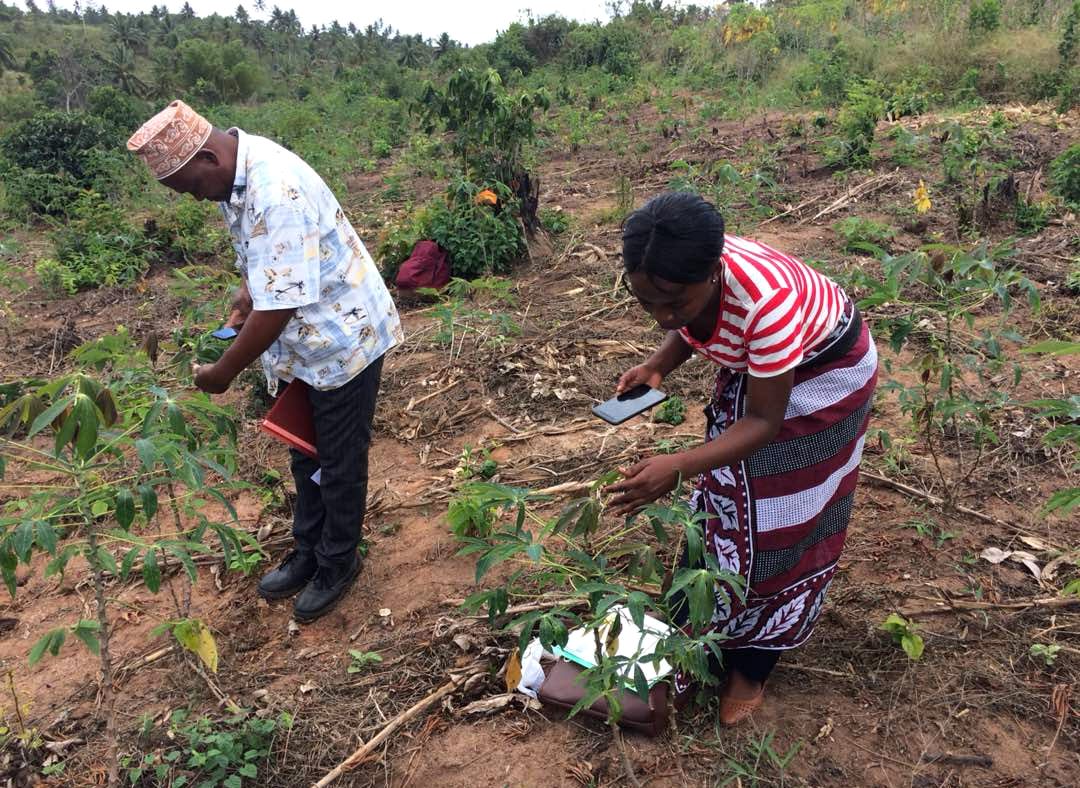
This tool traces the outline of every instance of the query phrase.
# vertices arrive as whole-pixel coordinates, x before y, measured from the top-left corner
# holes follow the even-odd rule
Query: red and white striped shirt
[[[723,255],[721,306],[713,336],[704,344],[695,340],[686,328],[680,329],[681,336],[691,347],[717,364],[758,377],[774,377],[796,367],[808,353],[836,327],[846,303],[846,295],[837,284],[800,261],[759,242],[726,234]]]

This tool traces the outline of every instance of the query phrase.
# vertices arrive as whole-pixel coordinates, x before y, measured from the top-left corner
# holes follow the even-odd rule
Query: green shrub
[[[408,258],[417,242],[425,239],[434,241],[447,251],[454,276],[463,279],[475,279],[489,273],[505,273],[524,250],[524,240],[516,212],[517,206],[509,187],[499,182],[487,188],[498,197],[498,205],[477,204],[477,196],[484,188],[458,177],[443,197],[435,198],[404,221],[392,224],[383,231],[377,249],[384,277],[392,281],[401,264]]]
[[[250,785],[258,784],[259,770],[269,755],[275,736],[292,728],[292,716],[283,711],[277,718],[261,719],[240,714],[217,722],[205,717],[191,718],[188,710],[176,710],[170,715],[168,732],[158,747],[122,757],[121,765],[131,785],[197,785],[203,788],[238,788],[248,780]],[[144,727],[144,740],[151,730],[148,722]]]
[[[95,173],[90,163],[89,152],[106,147],[114,141],[114,136],[100,119],[86,113],[43,112],[17,124],[0,141],[0,150],[11,163],[21,168],[57,175],[65,173],[79,185],[88,185],[88,181]]]
[[[505,273],[522,252],[524,241],[519,223],[515,215],[516,206],[509,188],[500,182],[492,189],[500,199],[497,206],[477,204],[476,198],[481,189],[476,185],[459,178],[448,191],[447,199],[433,202],[427,218],[427,236],[448,251],[453,275],[465,279],[474,279],[489,273]]]
[[[541,209],[538,213],[538,217],[543,227],[551,233],[556,235],[564,233],[570,227],[570,216],[560,208],[558,209]]]
[[[885,109],[885,103],[880,97],[880,85],[868,81],[853,83],[848,89],[846,101],[838,114],[836,123],[837,135],[831,139],[827,158],[830,164],[849,166],[864,166],[870,163],[870,154],[877,123],[881,118]]]
[[[677,426],[685,422],[686,408],[684,401],[676,395],[672,395],[667,400],[662,403],[653,415],[653,422],[664,423],[674,426]]]
[[[104,286],[128,285],[146,271],[153,259],[152,245],[147,236],[127,221],[121,208],[94,192],[86,191],[77,199],[72,210],[72,219],[53,234],[56,263],[64,268],[65,272],[57,272],[51,262],[44,261],[44,272],[51,287],[59,281],[67,292]]]
[[[972,0],[969,13],[969,29],[974,32],[992,32],[1000,27],[1001,19],[1001,0]]]
[[[156,251],[165,257],[176,261],[194,262],[227,253],[230,245],[229,236],[221,221],[220,213],[214,205],[185,198],[171,200],[160,213],[146,223],[146,231]]]
[[[54,258],[45,258],[38,261],[35,265],[35,272],[42,287],[47,291],[55,295],[73,294],[77,291],[74,272],[69,268]]]
[[[511,94],[504,89],[498,72],[492,69],[460,69],[442,90],[428,83],[421,102],[424,123],[429,134],[440,124],[453,133],[453,149],[467,175],[483,180],[491,179],[509,181],[519,173],[523,146],[536,138],[534,114],[550,107],[550,99],[545,89]]]
[[[61,216],[66,214],[82,190],[74,179],[66,173],[49,173],[8,165],[2,173],[4,182],[6,209],[8,213],[25,217],[35,214],[49,216]]]
[[[1080,143],[1075,143],[1051,162],[1049,170],[1051,189],[1054,194],[1060,197],[1071,207],[1080,207]]]
[[[1015,220],[1018,231],[1026,235],[1032,235],[1041,232],[1048,224],[1051,212],[1051,207],[1043,203],[1031,203],[1022,197],[1017,200],[1015,211]]]
[[[140,126],[147,114],[147,108],[144,103],[112,86],[104,85],[92,89],[87,98],[87,111],[102,121],[115,132],[117,139],[125,138]]]
[[[844,250],[848,252],[870,252],[875,253],[886,246],[896,236],[896,230],[889,226],[873,220],[851,215],[833,224],[833,229],[844,240]]]

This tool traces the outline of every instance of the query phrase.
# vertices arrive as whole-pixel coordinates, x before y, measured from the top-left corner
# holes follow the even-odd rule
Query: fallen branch
[[[939,606],[922,609],[901,609],[901,613],[908,617],[940,614],[958,611],[990,610],[994,609],[1015,610],[1022,610],[1034,607],[1047,608],[1059,608],[1076,606],[1080,605],[1080,597],[1051,597],[1047,598],[1036,598],[1022,601],[998,603],[944,599]]]
[[[860,476],[871,480],[900,492],[920,498],[935,506],[942,507],[946,503],[943,498],[872,472],[860,469]],[[979,511],[962,506],[953,504],[953,508],[958,512],[975,518],[988,523],[1001,526],[1010,527],[1008,523]]]
[[[314,784],[314,788],[324,788],[344,774],[363,762],[397,729],[457,689],[468,678],[466,673],[454,678],[391,720],[382,730]]]
[[[800,225],[817,220],[844,207],[850,202],[860,197],[867,196],[879,190],[897,177],[897,170],[867,179],[856,186],[808,220],[805,219],[799,222]]]
[[[968,766],[973,766],[981,768],[992,768],[994,764],[992,757],[981,755],[964,755],[948,753],[923,753],[920,759],[920,763],[963,767]]]
[[[775,215],[759,223],[758,228],[762,227],[772,222],[797,212],[813,204],[818,202],[822,199],[823,195],[818,195],[804,202],[781,213]]]

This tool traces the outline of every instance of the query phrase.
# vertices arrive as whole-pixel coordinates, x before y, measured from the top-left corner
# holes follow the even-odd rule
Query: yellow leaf
[[[514,649],[511,654],[507,662],[505,678],[507,692],[514,692],[517,688],[522,676],[522,672],[519,653],[517,649]]]
[[[207,627],[198,619],[188,619],[179,622],[174,626],[173,633],[179,643],[186,649],[197,655],[207,668],[212,672],[216,673],[218,668],[218,654],[215,640]]]
[[[919,214],[925,214],[931,209],[932,205],[928,191],[923,181],[920,180],[918,186],[913,194],[912,201],[916,211]]]
[[[475,200],[476,205],[496,205],[498,201],[497,195],[491,189],[485,189],[476,194]]]

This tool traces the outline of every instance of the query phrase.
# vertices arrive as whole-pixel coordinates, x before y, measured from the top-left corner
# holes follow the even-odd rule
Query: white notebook
[[[626,664],[622,677],[625,683],[632,687],[634,683],[634,667],[639,666],[650,687],[673,671],[671,667],[664,659],[657,665],[650,659],[644,659],[655,652],[658,641],[672,632],[670,626],[649,615],[644,615],[643,628],[639,629],[634,622],[628,609],[623,605],[615,605],[608,612],[606,622],[598,628],[602,647],[606,642],[607,634],[616,614],[621,618],[622,628],[618,636],[616,655],[633,660]],[[582,628],[570,631],[565,648],[556,646],[552,649],[554,654],[588,668],[596,665],[595,631]]]

